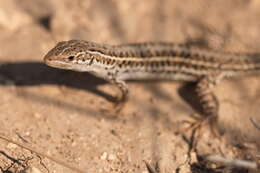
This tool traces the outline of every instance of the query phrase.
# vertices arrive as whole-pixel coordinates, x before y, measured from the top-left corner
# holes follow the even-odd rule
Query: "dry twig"
[[[6,137],[2,135],[0,135],[0,138],[6,141],[14,144],[20,147],[25,149],[42,156],[49,159],[54,162],[67,168],[79,173],[85,173],[87,172],[80,169],[68,164],[68,163],[65,162],[52,157],[48,155],[43,152],[37,150],[30,146],[14,141],[13,140]]]
[[[250,117],[250,120],[253,125],[256,129],[260,130],[260,124],[256,122],[256,120],[252,117]]]
[[[238,159],[225,158],[221,156],[217,155],[208,155],[210,156],[206,156],[205,159],[212,162],[217,163],[215,162],[221,163],[228,166],[240,167],[250,169],[256,170],[260,168],[260,164],[259,166],[257,163],[249,161]]]

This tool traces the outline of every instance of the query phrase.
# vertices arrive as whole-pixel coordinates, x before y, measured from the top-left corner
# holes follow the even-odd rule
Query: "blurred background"
[[[254,0],[151,0],[0,0],[0,91],[1,95],[0,104],[0,133],[20,142],[27,142],[53,156],[70,163],[89,172],[137,172],[148,173],[143,160],[147,161],[159,169],[160,173],[177,172],[185,172],[216,171],[215,167],[203,165],[198,159],[199,154],[221,154],[227,157],[254,160],[259,150],[259,132],[248,119],[253,116],[260,123],[259,95],[260,91],[259,77],[250,77],[235,81],[225,82],[216,88],[216,94],[220,101],[220,127],[225,135],[225,140],[219,140],[206,133],[199,138],[201,143],[197,146],[196,151],[191,149],[191,141],[180,121],[193,119],[189,116],[194,113],[193,106],[188,104],[180,95],[186,95],[189,101],[193,99],[188,90],[181,94],[178,91],[182,84],[169,82],[157,83],[130,83],[130,99],[123,111],[120,115],[110,115],[106,108],[111,108],[111,97],[116,95],[117,91],[110,84],[87,73],[82,74],[50,68],[43,64],[43,56],[59,41],[74,39],[79,39],[101,43],[114,44],[151,41],[164,41],[190,44],[194,46],[213,49],[219,51],[244,52],[260,52],[260,0]],[[34,167],[43,172],[64,172],[71,171],[43,157],[44,166],[35,155],[28,151],[0,140],[0,166],[3,171],[15,172],[25,168],[20,165],[12,166],[13,159],[33,157],[30,161],[26,162],[27,167]],[[249,172],[241,168],[241,172]],[[224,167],[221,171],[228,171]]]
[[[65,0],[25,0],[21,1],[17,0],[0,0],[1,10],[0,16],[1,36],[0,41],[2,49],[1,54],[2,58],[9,57],[16,60],[21,59],[34,59],[41,60],[42,55],[57,41],[72,39],[81,39],[98,42],[115,44],[129,42],[152,41],[166,41],[183,42],[193,40],[202,39],[207,42],[213,41],[216,48],[225,48],[242,50],[250,48],[256,50],[259,36],[259,4],[259,0],[245,0],[231,1],[219,0],[211,2],[204,0],[198,0],[194,1],[186,0],[182,1],[168,0],[146,0],[142,1],[134,0],[129,1],[109,0],[98,0],[94,1],[90,0],[77,0],[73,1]],[[229,42],[225,44],[222,42]]]

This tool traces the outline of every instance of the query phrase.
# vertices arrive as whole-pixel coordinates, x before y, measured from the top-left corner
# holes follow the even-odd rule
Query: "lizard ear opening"
[[[67,58],[71,61],[74,60],[74,56],[70,56]]]

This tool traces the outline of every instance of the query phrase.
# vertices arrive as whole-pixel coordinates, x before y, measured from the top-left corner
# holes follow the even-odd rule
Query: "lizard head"
[[[97,50],[94,49],[98,48],[97,43],[93,43],[79,40],[69,40],[71,41],[66,41],[60,42],[52,49],[45,55],[44,60],[45,64],[46,64],[52,67],[71,70],[80,71],[90,71],[89,68],[93,63],[94,57],[93,55],[97,53]]]

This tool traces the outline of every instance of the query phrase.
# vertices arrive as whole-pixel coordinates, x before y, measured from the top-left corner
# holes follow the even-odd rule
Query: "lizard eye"
[[[74,56],[70,56],[68,57],[69,61],[70,61],[74,60]]]

